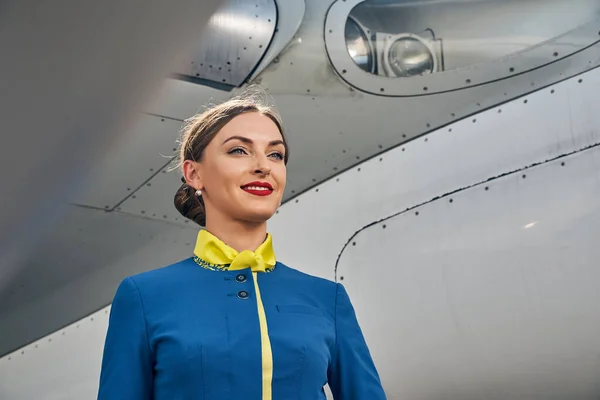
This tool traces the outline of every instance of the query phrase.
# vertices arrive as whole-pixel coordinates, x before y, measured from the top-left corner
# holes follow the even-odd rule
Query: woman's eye
[[[284,160],[284,155],[278,152],[274,153],[272,153],[271,156],[273,156],[278,159],[280,160]]]
[[[241,148],[234,148],[227,153],[232,154],[246,154],[245,150]]]

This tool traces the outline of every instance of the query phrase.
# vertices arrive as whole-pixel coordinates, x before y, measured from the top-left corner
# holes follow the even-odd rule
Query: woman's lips
[[[270,184],[267,183],[253,182],[250,184],[246,185],[240,188],[248,193],[258,196],[266,196],[270,195],[273,191],[273,189]]]

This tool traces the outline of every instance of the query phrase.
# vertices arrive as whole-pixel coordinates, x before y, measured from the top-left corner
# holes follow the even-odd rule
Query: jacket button
[[[246,291],[239,291],[237,295],[240,299],[248,299],[249,295],[250,294]]]
[[[243,274],[238,274],[235,278],[236,281],[240,283],[243,283],[247,281],[247,277]]]

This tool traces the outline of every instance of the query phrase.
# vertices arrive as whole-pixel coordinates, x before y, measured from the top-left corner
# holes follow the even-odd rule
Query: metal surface
[[[280,55],[292,41],[302,23],[305,13],[305,0],[276,0],[277,10],[277,25],[274,36],[268,49],[262,60],[253,73],[251,79],[255,77],[272,64],[270,63],[278,63]]]
[[[222,7],[213,15],[204,31],[198,36],[198,43],[193,56],[178,73],[193,77],[239,87],[247,79],[263,57],[273,37],[277,23],[277,8],[274,0],[226,0]]]
[[[424,95],[462,89],[514,76],[557,61],[584,49],[600,40],[600,2],[596,0],[561,1],[543,2],[538,0],[482,1],[416,2],[347,0],[334,2],[329,10],[325,23],[325,39],[328,55],[335,70],[346,82],[362,91],[384,96],[407,96]],[[395,76],[387,64],[387,52],[395,39],[407,34],[416,35],[432,50],[435,67],[432,74],[416,75],[409,78]],[[341,27],[346,25],[349,15],[361,24],[372,39],[373,57],[379,59],[376,74],[368,74],[354,62],[347,49],[344,31]]]
[[[600,257],[597,239],[600,235],[600,147],[588,150],[462,190],[371,225],[350,238],[352,243],[344,248],[338,264],[338,275],[357,304],[356,308],[390,399],[425,399],[438,398],[467,400],[540,399],[596,399],[600,394],[598,383],[600,337],[597,333],[600,328],[600,271],[597,261]]]
[[[332,279],[339,257],[338,278],[346,284],[391,399],[422,396],[451,399],[550,398],[549,388],[566,398],[596,399],[600,392],[593,379],[597,374],[597,283],[594,241],[598,234],[599,149],[581,150],[600,142],[600,117],[596,106],[600,89],[600,70],[595,70],[465,119],[364,162],[284,204],[269,225],[278,259],[299,270]],[[98,314],[80,323],[89,325],[94,332],[78,331],[74,325],[58,332],[0,359],[0,393],[18,393],[13,399],[67,397],[65,386],[77,390],[75,398],[94,397],[106,322]],[[85,276],[70,285],[78,290],[62,288],[41,308],[41,302],[19,310],[31,319],[72,312],[73,298],[89,301],[107,284],[115,291],[117,278],[148,269],[150,265],[183,258],[184,249],[159,240],[184,238],[174,229],[131,251],[130,257],[107,264],[101,272]],[[375,224],[352,245],[354,234],[370,224],[410,208],[411,212],[396,219],[400,222]],[[522,335],[515,339],[513,323],[525,324]],[[464,335],[457,334],[452,317],[463,323]],[[391,244],[373,256],[370,245]],[[506,260],[520,260],[518,264],[498,265],[499,254]],[[173,225],[127,215],[133,221]],[[506,246],[520,238],[528,245]],[[442,266],[448,277],[445,285],[440,280]],[[451,297],[446,301],[439,290],[447,290]],[[128,232],[113,240],[127,240]],[[397,329],[411,323],[415,325],[403,331]],[[105,212],[106,218],[123,217]],[[547,161],[574,152],[570,157]],[[109,231],[120,233],[117,225]],[[543,337],[547,328],[551,336]]]
[[[156,94],[162,79],[192,46],[191,37],[199,33],[220,2],[215,0],[200,3],[190,0],[178,0],[173,2],[128,0],[103,2],[59,0],[51,3],[24,0],[2,2],[0,17],[0,47],[3,53],[0,68],[0,148],[4,149],[0,162],[0,179],[2,186],[0,197],[0,294],[13,285],[12,278],[22,265],[26,256],[34,256],[38,242],[53,234],[54,225],[63,215],[64,202],[83,186],[91,184],[86,178],[101,157],[123,133],[126,123],[145,101]],[[51,266],[59,269],[62,262]],[[1,320],[3,334],[6,328]]]
[[[182,124],[180,121],[152,115],[142,114],[128,132],[126,136],[115,143],[115,149],[105,154],[101,161],[100,167],[91,173],[88,179],[89,184],[81,194],[74,196],[71,202],[101,209],[111,210],[118,206],[123,200],[135,194],[140,186],[145,185],[145,181],[161,171],[171,158],[176,155],[177,142]]]

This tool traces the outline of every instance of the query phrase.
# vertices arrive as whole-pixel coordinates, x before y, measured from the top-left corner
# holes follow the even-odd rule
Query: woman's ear
[[[191,160],[185,160],[182,165],[183,175],[185,179],[189,186],[193,187],[195,189],[203,189],[204,187],[201,177],[200,170],[200,164]]]

